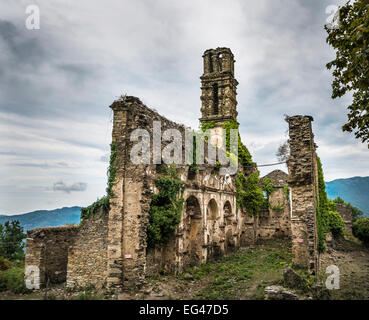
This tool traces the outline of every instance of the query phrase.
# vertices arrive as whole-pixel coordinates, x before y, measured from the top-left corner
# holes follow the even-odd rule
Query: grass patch
[[[204,282],[204,287],[194,293],[194,299],[218,299],[223,300],[248,298],[255,299],[259,299],[263,298],[263,291],[267,283],[274,283],[283,280],[283,269],[285,265],[291,263],[292,259],[290,251],[290,245],[287,240],[283,245],[279,246],[268,242],[267,246],[260,245],[250,247],[244,250],[240,250],[225,257],[217,261],[209,262],[199,267],[191,268],[185,272],[193,274],[194,279]]]

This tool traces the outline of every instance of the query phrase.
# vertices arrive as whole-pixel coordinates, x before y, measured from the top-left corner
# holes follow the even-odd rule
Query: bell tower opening
[[[218,84],[216,83],[214,84],[213,85],[213,105],[214,103],[213,111],[213,115],[218,115],[218,102],[219,104],[218,97]]]

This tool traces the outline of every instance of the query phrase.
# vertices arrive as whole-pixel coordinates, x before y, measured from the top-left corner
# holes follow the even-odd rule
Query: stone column
[[[293,262],[296,267],[307,269],[311,272],[316,274],[318,267],[317,232],[316,215],[318,178],[317,173],[317,161],[311,123],[314,119],[310,116],[294,116],[287,119],[289,126],[289,132],[290,156],[287,163],[289,174],[288,183],[291,190],[291,204],[292,208],[291,219],[292,248],[293,258]]]

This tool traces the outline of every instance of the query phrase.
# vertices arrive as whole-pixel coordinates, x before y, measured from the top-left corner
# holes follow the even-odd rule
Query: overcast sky
[[[238,107],[241,137],[258,165],[276,162],[275,153],[279,145],[287,139],[284,115],[308,114],[314,117],[313,127],[319,155],[322,160],[326,181],[355,176],[369,176],[368,149],[351,135],[340,130],[346,119],[346,107],[350,101],[350,97],[332,101],[331,96],[332,76],[324,65],[334,58],[334,52],[325,42],[326,34],[323,26],[329,16],[326,12],[327,6],[340,4],[331,0],[236,0],[230,1],[168,0],[136,1],[48,0],[40,1],[0,0],[0,214],[15,214],[40,209],[51,209],[72,205],[86,206],[105,194],[107,161],[111,136],[112,113],[108,106],[122,94],[138,96],[147,106],[152,107],[168,118],[196,129],[200,115],[200,77],[202,73],[202,54],[207,48],[230,47],[236,57],[235,76],[239,82],[238,91]],[[26,7],[30,4],[38,4],[41,14],[41,30],[26,30]],[[286,170],[284,166],[260,169],[263,176],[275,168]]]

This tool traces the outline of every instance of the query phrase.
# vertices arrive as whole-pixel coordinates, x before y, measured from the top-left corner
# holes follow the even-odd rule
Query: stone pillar
[[[110,288],[122,288],[123,274],[123,252],[122,254],[123,238],[124,192],[125,162],[124,160],[126,157],[126,143],[127,143],[125,135],[127,124],[127,119],[128,107],[123,103],[114,102],[111,107],[114,113],[113,122],[112,143],[115,144],[116,154],[116,159],[113,164],[116,170],[112,190],[113,195],[110,198],[110,208],[108,218],[108,251],[107,255],[108,259],[107,266],[108,271],[107,282],[107,286]]]
[[[318,262],[316,213],[318,182],[317,161],[311,123],[314,119],[310,116],[299,116],[288,117],[287,121],[289,125],[289,134],[290,156],[287,163],[289,174],[288,183],[291,190],[291,204],[292,208],[291,217],[291,226],[292,244],[293,262],[296,267],[307,269],[311,272],[316,274],[318,269]]]

